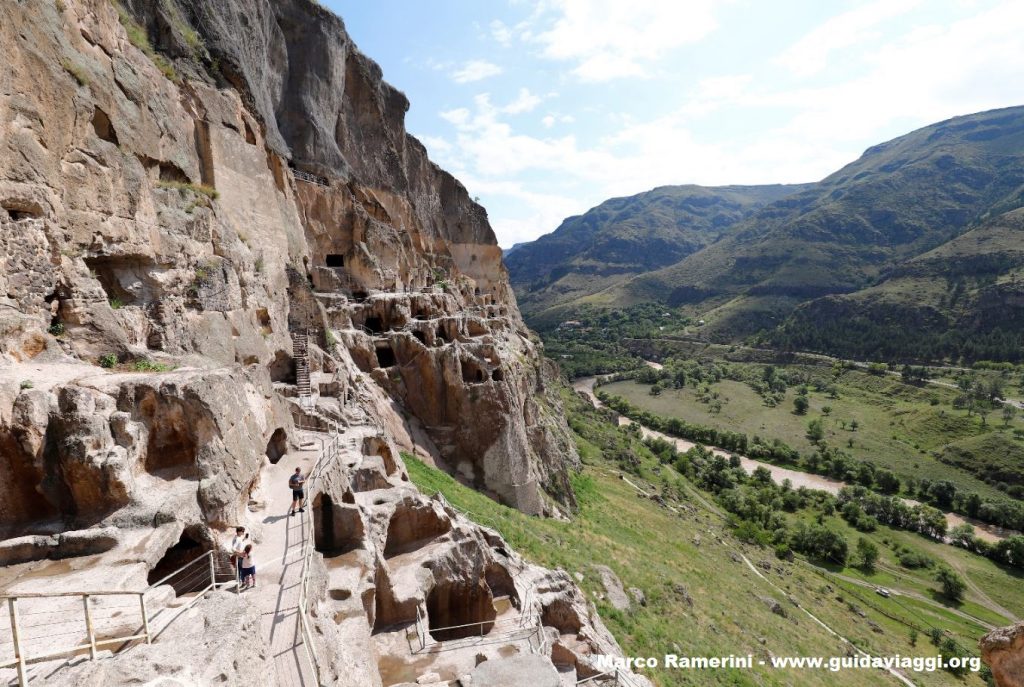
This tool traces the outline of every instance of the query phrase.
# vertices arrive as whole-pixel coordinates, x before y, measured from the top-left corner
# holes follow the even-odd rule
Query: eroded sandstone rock
[[[991,631],[980,640],[980,645],[983,661],[991,668],[993,676],[998,687],[1024,687],[1024,623],[1018,623],[1011,626]]]

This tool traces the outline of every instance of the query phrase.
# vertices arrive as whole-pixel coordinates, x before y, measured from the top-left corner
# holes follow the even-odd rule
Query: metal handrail
[[[306,533],[303,548],[302,568],[300,579],[299,599],[297,608],[299,619],[300,630],[306,650],[306,657],[318,685],[324,684],[320,667],[320,661],[313,640],[308,617],[309,590],[308,589],[312,559],[315,549],[314,527],[312,517],[312,509],[301,513],[304,532]],[[333,462],[341,452],[340,440],[341,434],[337,425],[331,422],[330,441],[322,450],[310,471],[306,485],[307,493],[307,503],[314,495],[314,491],[321,476]]]
[[[612,671],[608,671],[591,676],[575,683],[577,686],[584,685],[609,678],[615,679],[611,687],[639,687],[632,678],[630,673],[623,672],[620,668],[616,668]]]
[[[113,644],[123,644],[144,639],[148,644],[178,616],[171,617],[157,633],[151,626],[151,615],[146,603],[146,595],[182,573],[199,565],[203,571],[209,570],[210,582],[199,589],[184,592],[197,594],[180,610],[185,611],[216,586],[216,571],[213,550],[185,564],[143,590],[107,590],[68,592],[10,594],[0,594],[0,599],[6,599],[10,621],[14,658],[0,663],[0,668],[16,667],[20,687],[27,687],[30,679],[27,673],[27,664],[76,654],[82,651],[89,650],[90,660],[97,660],[97,647]],[[81,597],[87,643],[31,655],[27,655],[22,645],[23,641],[20,631],[18,604],[19,600],[66,599]],[[142,625],[141,632],[104,638],[97,637],[90,601],[92,597],[107,597],[122,596],[137,597]],[[57,613],[61,611],[46,612],[42,613]]]

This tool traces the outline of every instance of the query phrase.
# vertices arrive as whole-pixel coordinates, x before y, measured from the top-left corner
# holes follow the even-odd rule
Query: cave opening
[[[376,334],[386,332],[382,318],[377,316],[371,316],[366,318],[364,325],[371,333]]]
[[[443,326],[439,325],[436,331],[435,340],[441,344],[445,343],[447,340],[446,333]]]
[[[425,346],[427,345],[426,334],[419,330],[413,330],[412,334],[419,342]]]
[[[342,268],[345,266],[344,259],[344,255],[340,254],[327,254],[325,260],[326,266],[330,268]]]
[[[103,140],[118,146],[118,139],[116,132],[108,115],[101,108],[95,108],[92,119],[92,123],[96,136]]]
[[[430,541],[445,534],[451,530],[451,521],[440,515],[430,505],[420,505],[407,500],[400,503],[392,515],[388,525],[384,554],[385,558],[389,558],[418,549]]]
[[[377,367],[382,368],[386,368],[393,367],[397,362],[396,356],[390,344],[384,344],[376,347],[376,352],[378,364]]]
[[[197,591],[208,583],[209,573],[204,578],[201,573],[206,573],[203,564],[196,564],[184,570],[179,569],[203,556],[211,548],[202,543],[199,536],[190,528],[184,531],[178,541],[166,551],[164,555],[148,573],[147,582],[152,585],[171,575],[163,584],[170,585],[174,590],[176,595]]]
[[[152,419],[147,424],[149,429],[145,465],[147,472],[170,479],[187,476],[195,471],[198,448],[194,432],[200,428],[196,426],[195,418],[189,418],[184,408],[176,403],[165,405],[158,417],[156,410],[160,402],[152,396],[145,399],[140,405],[142,413]]]
[[[352,292],[352,298],[354,301],[361,302],[366,300],[369,295],[367,291],[361,290],[356,290]]]
[[[492,381],[504,381],[504,371],[500,368],[495,368],[492,372]]]
[[[491,590],[482,579],[444,581],[433,586],[427,599],[427,609],[429,633],[435,641],[445,641],[488,634],[493,627],[496,614]]]
[[[267,445],[266,454],[271,464],[276,464],[288,453],[288,447],[287,434],[284,428],[277,428],[273,433]]]
[[[243,118],[244,131],[245,139],[248,144],[255,145],[257,142],[256,137],[248,121]]]
[[[331,557],[345,554],[361,546],[364,533],[363,523],[358,508],[338,506],[329,494],[321,492],[316,497],[313,504],[313,524],[315,549],[326,556]]]
[[[461,363],[462,378],[464,383],[471,384],[477,384],[482,383],[486,380],[488,376],[485,371],[478,365],[471,361],[463,360]]]

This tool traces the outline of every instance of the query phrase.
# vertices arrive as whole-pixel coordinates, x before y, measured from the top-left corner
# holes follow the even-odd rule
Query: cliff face
[[[265,396],[258,444],[287,422],[274,405],[275,394],[295,395],[292,331],[310,333],[313,400],[352,396],[353,380],[339,372],[349,357],[398,404],[381,410],[406,445],[509,504],[534,513],[552,510],[554,499],[572,507],[566,472],[577,460],[539,353],[520,317],[486,214],[459,182],[430,162],[422,145],[404,131],[405,96],[382,81],[380,68],[354,47],[340,19],[308,0],[125,2],[82,0],[52,3],[39,0],[0,7],[0,43],[10,58],[0,81],[0,240],[1,350],[16,366],[39,360],[92,363],[114,355],[123,367],[153,373],[153,362],[180,367],[248,367],[252,393]],[[5,467],[31,497],[45,472],[41,453]],[[49,489],[44,512],[61,513],[63,502]],[[11,368],[8,383],[18,384],[21,368]],[[237,484],[235,500],[244,501],[245,484]]]

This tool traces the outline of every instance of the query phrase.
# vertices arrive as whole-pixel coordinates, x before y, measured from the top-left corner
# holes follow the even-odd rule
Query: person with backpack
[[[288,516],[293,516],[296,511],[301,512],[305,512],[304,503],[305,499],[304,486],[306,478],[302,473],[301,468],[297,467],[289,479],[289,487],[292,491],[292,495],[293,499],[290,511]]]

